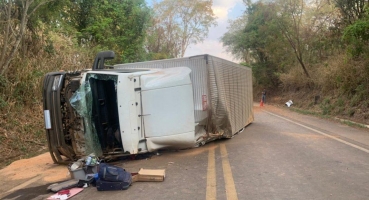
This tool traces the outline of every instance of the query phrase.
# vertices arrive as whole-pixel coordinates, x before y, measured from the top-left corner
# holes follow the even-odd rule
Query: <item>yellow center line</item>
[[[225,144],[220,144],[220,148],[222,160],[223,174],[224,174],[225,186],[226,190],[227,200],[238,200],[237,194],[234,181],[232,172],[231,167],[229,162],[227,150]]]
[[[211,148],[213,149],[209,149],[208,160],[207,179],[206,198],[206,200],[216,200],[216,177],[215,158],[215,148]]]

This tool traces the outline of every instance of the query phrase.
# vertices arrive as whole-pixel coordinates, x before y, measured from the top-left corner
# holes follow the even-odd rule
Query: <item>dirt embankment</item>
[[[326,94],[316,90],[306,90],[292,91],[288,91],[286,92],[274,90],[266,91],[268,92],[266,103],[271,104],[277,106],[285,106],[286,101],[293,100],[292,110],[305,114],[308,114],[326,118],[337,118],[349,120],[355,122],[362,124],[369,125],[369,107],[367,102],[359,102],[354,104],[352,99],[342,96],[333,94]],[[261,96],[261,90],[255,90],[254,93],[254,100],[259,103]]]

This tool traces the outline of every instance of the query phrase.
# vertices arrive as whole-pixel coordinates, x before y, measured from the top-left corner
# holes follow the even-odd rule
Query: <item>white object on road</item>
[[[285,104],[288,108],[289,107],[293,104],[292,100],[287,101]]]

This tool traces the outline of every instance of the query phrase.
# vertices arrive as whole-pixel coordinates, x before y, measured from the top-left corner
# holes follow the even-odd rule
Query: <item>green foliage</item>
[[[309,5],[306,1],[294,0],[289,1],[279,0],[274,1],[245,1],[247,7],[244,15],[237,19],[232,21],[227,33],[225,33],[221,39],[228,52],[253,66],[254,74],[257,84],[265,84],[265,87],[272,87],[277,88],[284,85],[291,85],[290,89],[294,90],[298,88],[304,83],[303,87],[313,87],[314,78],[309,74],[315,72],[314,66],[325,60],[329,56],[334,54],[342,48],[341,33],[341,27],[335,25],[339,20],[337,11],[331,3],[324,0],[315,2]],[[307,77],[296,86],[294,82],[288,84],[284,81],[301,79],[301,75]],[[294,73],[290,74],[292,70]],[[300,71],[303,73],[296,73]]]
[[[326,98],[327,99],[324,99],[320,106],[320,107],[322,110],[322,114],[325,115],[330,115],[334,107],[331,103],[330,99]]]
[[[348,45],[348,53],[355,57],[359,56],[365,52],[369,50],[368,46],[369,42],[369,7],[367,7],[360,15],[359,19],[353,22],[348,26],[344,29],[343,33],[342,38]]]
[[[6,96],[6,92],[8,89],[8,85],[9,87],[8,81],[4,76],[0,75],[0,110],[8,106],[8,104],[5,97]]]
[[[345,110],[345,105],[346,105],[345,101],[343,97],[338,97],[336,101],[334,103],[332,109],[332,114],[341,115],[343,115]]]
[[[365,10],[365,7],[368,2],[367,0],[334,0],[335,3],[337,8],[339,9],[343,18],[343,21],[349,24],[353,23],[354,22],[359,19],[361,19],[364,14]]]
[[[340,107],[344,107],[345,104],[343,99],[342,98],[338,98],[337,102],[337,106]]]
[[[359,56],[365,52],[366,51],[368,51],[369,37],[369,31],[368,33],[369,27],[369,17],[366,17],[366,18],[358,20],[346,28],[345,29],[342,37],[345,42],[349,45],[348,51],[351,55],[355,57]]]
[[[351,117],[354,116],[355,112],[355,109],[349,109],[347,114]]]
[[[361,99],[360,96],[355,94],[351,99],[350,104],[351,107],[357,106],[359,103]]]
[[[0,97],[0,110],[8,106],[8,104],[1,95]]]
[[[147,58],[143,43],[145,40],[151,9],[147,7],[144,0],[107,0],[103,1],[97,0],[24,0],[20,1],[10,0],[8,1],[0,1],[0,113],[0,160],[6,160],[13,158],[25,157],[28,152],[41,153],[40,149],[46,148],[46,138],[44,134],[42,110],[42,79],[46,72],[64,70],[69,71],[90,68],[96,51],[109,49],[115,51],[119,62],[131,62],[144,60]],[[30,4],[25,21],[22,17],[26,10],[21,5],[26,2]]]
[[[251,56],[250,56],[248,47],[245,43],[247,35],[245,34],[244,33],[244,29],[247,23],[247,15],[244,15],[239,18],[230,22],[230,27],[228,27],[229,31],[225,33],[221,39],[228,52],[229,52],[234,56],[239,59],[243,59],[242,60],[247,63],[250,63]]]
[[[147,55],[147,59],[150,60],[159,60],[173,58],[168,55],[169,54],[163,53],[150,53]]]
[[[306,110],[295,108],[291,108],[293,107],[289,108],[291,110],[298,113],[306,115],[320,116],[321,115],[317,113],[312,111]]]
[[[141,61],[145,59],[145,52],[143,46],[150,17],[150,10],[146,5],[144,0],[129,1],[127,0],[115,0],[103,1],[94,0],[90,1],[83,1],[79,2],[76,14],[79,18],[76,18],[76,28],[79,34],[79,41],[81,45],[92,46],[97,51],[105,50],[107,49],[115,51],[117,55],[117,62],[130,62]]]
[[[46,45],[44,47],[44,51],[49,54],[51,55],[55,53],[55,48],[53,44],[53,43],[54,42],[49,39],[46,40]]]
[[[287,55],[278,55],[274,54],[276,49],[283,49],[284,44],[275,41],[284,41],[273,20],[275,18],[275,14],[271,8],[273,7],[274,3],[266,4],[259,2],[254,4],[250,3],[245,16],[231,22],[230,30],[221,38],[224,46],[226,46],[227,50],[237,57],[248,63],[252,66],[254,76],[256,80],[256,83],[267,87],[277,87],[279,84],[279,80],[278,75],[281,69],[279,63]]]

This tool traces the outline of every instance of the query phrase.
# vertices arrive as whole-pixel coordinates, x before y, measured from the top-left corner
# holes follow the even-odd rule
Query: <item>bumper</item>
[[[71,134],[66,132],[67,128],[65,125],[66,117],[65,118],[66,110],[66,98],[62,95],[64,95],[64,85],[66,74],[65,72],[53,72],[48,74],[44,77],[43,88],[43,107],[45,115],[45,127],[49,150],[54,163],[66,164],[67,163],[66,159],[61,156],[63,156],[71,160],[75,159],[75,154],[72,143],[73,143]]]

